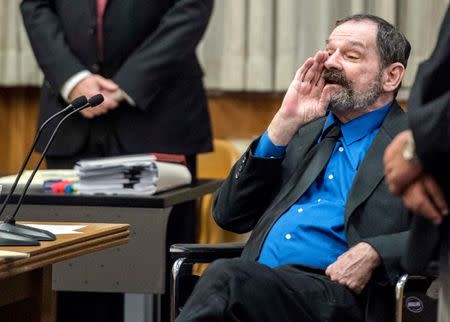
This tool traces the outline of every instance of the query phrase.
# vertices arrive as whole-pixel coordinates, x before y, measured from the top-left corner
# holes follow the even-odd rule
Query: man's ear
[[[386,92],[394,92],[395,90],[399,85],[403,79],[405,72],[405,68],[402,63],[397,62],[391,64],[385,68],[384,67],[383,74],[383,90]]]

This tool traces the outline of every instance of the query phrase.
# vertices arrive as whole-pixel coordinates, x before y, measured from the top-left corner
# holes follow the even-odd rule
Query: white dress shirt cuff
[[[87,70],[83,70],[75,74],[66,81],[62,87],[60,93],[63,98],[69,103],[69,96],[72,91],[79,82],[93,74],[91,72]]]

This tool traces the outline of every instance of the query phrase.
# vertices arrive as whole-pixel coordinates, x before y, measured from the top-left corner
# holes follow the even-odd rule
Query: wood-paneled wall
[[[224,139],[249,138],[257,136],[263,133],[280,106],[283,98],[283,94],[225,93],[227,94],[209,94],[209,106],[214,137]]]
[[[26,87],[28,88],[0,88],[0,174],[8,174],[17,172],[31,144],[35,134],[37,121],[38,109],[38,100],[39,90],[35,88]],[[39,155],[34,153],[27,169],[33,168],[37,160]]]

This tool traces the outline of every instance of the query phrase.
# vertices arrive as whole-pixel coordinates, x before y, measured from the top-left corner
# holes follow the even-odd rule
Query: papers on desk
[[[11,259],[27,258],[31,256],[30,255],[29,253],[25,253],[19,252],[14,251],[0,250],[0,258]]]
[[[107,157],[92,159],[81,160],[76,163],[75,170],[82,173],[89,174],[89,171],[100,171],[103,169],[107,170],[118,169],[127,169],[131,167],[145,167],[149,165],[156,160],[156,157],[150,154],[142,154],[138,155],[128,155],[112,157]]]
[[[56,170],[39,170],[36,174],[30,186],[31,189],[39,190],[43,188],[45,182],[66,179],[74,180],[73,189],[79,193],[92,195],[94,194],[117,195],[149,195],[159,192],[168,190],[191,183],[191,176],[189,171],[185,165],[175,163],[155,161],[155,156],[148,154],[143,155],[130,155],[115,157],[111,157],[87,160],[80,160],[76,165],[74,169]],[[6,190],[9,190],[15,180],[16,175],[0,177],[0,185],[3,185]],[[27,170],[23,174],[18,184],[16,191],[21,191],[33,171]]]
[[[158,162],[154,156],[149,154],[142,155],[130,155],[115,157],[111,157],[78,161],[74,169],[76,174],[79,179],[73,186],[76,191],[83,194],[95,194],[118,195],[124,194],[131,195],[150,195],[158,191],[162,191],[191,183],[191,176],[188,170],[184,165],[165,162]]]
[[[83,233],[76,230],[86,227],[85,225],[58,225],[38,224],[24,224],[24,225],[32,227],[39,229],[48,231],[56,235],[69,234],[80,234]]]

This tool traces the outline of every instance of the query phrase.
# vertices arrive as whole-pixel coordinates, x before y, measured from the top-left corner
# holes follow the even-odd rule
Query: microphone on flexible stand
[[[20,178],[23,173],[28,162],[44,128],[54,119],[70,110],[76,109],[87,104],[87,98],[84,96],[80,96],[75,99],[66,107],[53,115],[42,124],[36,133],[34,140],[12,186],[11,187],[8,194],[5,199],[0,209],[0,216],[4,211],[12,195],[16,188]],[[3,240],[10,240],[16,245],[37,245],[39,244],[36,240],[23,236],[15,234],[11,232],[4,231],[0,233],[0,246]]]
[[[93,107],[102,103],[104,99],[101,94],[97,94],[86,101],[86,98],[78,100],[79,99],[74,100],[68,107],[54,115],[42,125],[38,132],[28,155],[11,189],[0,210],[0,217],[4,210],[24,170],[25,166],[28,161],[40,134],[45,125],[52,119],[66,111],[72,108],[72,111],[63,117],[56,126],[47,144],[44,149],[38,162],[26,183],[18,202],[14,211],[0,226],[0,246],[29,245],[39,245],[38,240],[55,240],[56,236],[50,232],[44,230],[22,225],[16,225],[15,218],[25,195],[48,150],[59,128],[66,119],[75,114],[88,107]]]
[[[65,113],[69,110],[78,108],[87,104],[88,102],[86,96],[80,96],[72,101],[67,107],[52,116],[44,122],[38,130],[35,136],[34,140],[22,165],[19,171],[13,184],[10,189],[8,194],[3,203],[0,209],[0,217],[3,212],[11,197],[18,183],[21,176],[22,175],[35,147],[40,136],[43,130],[49,123],[51,121],[58,116]]]

